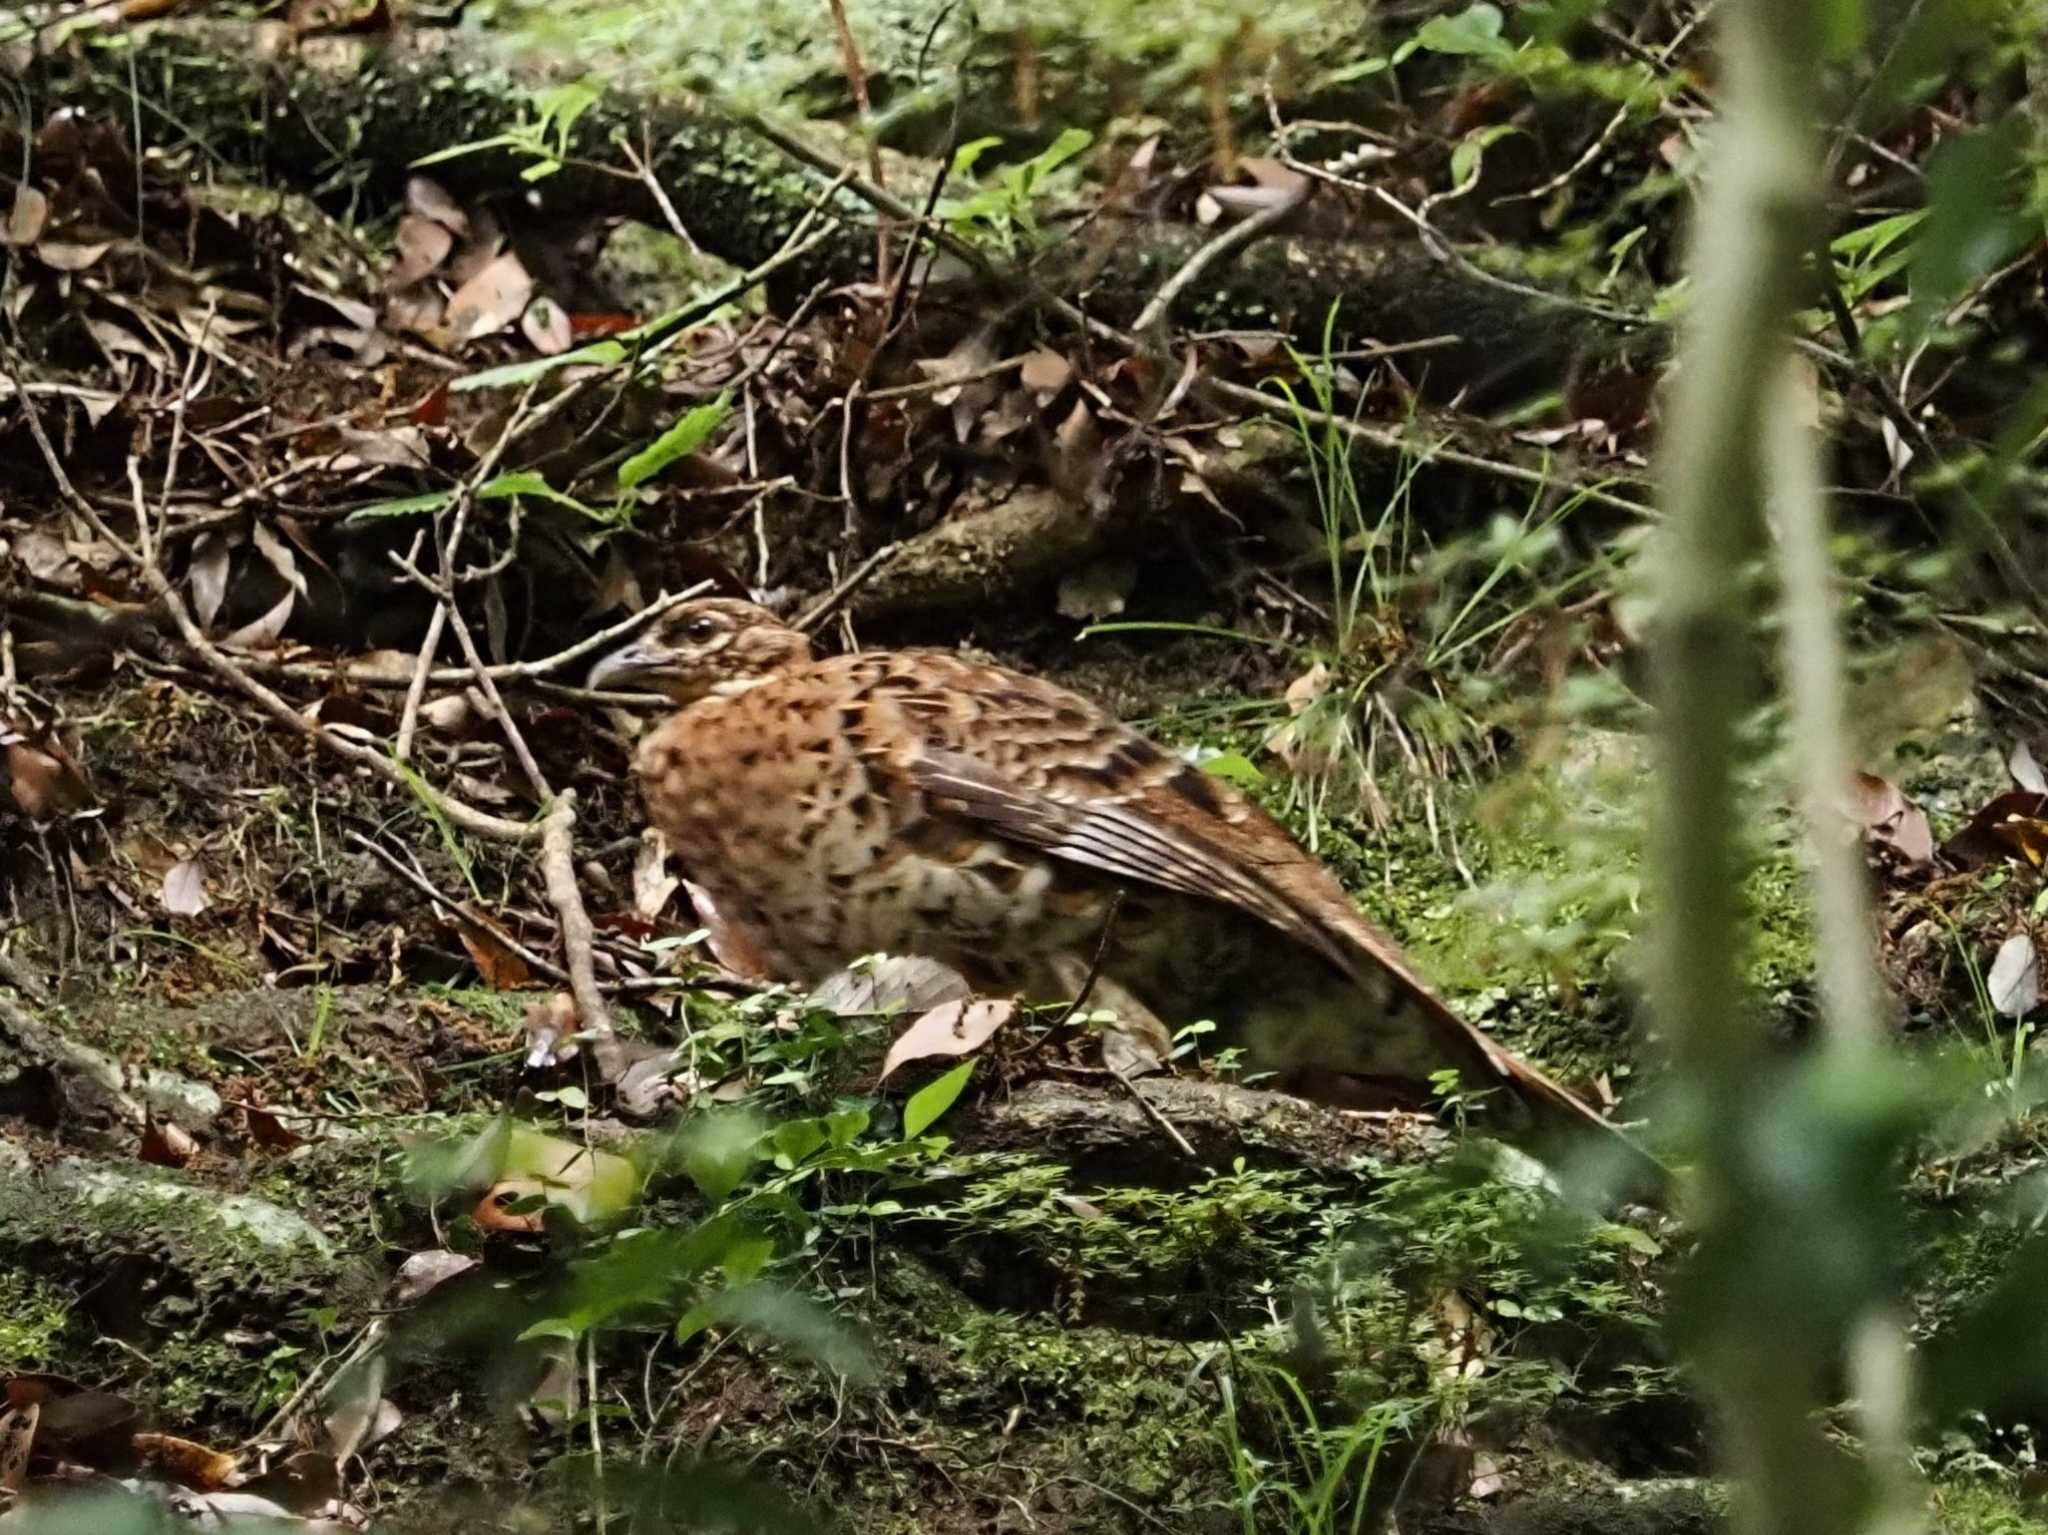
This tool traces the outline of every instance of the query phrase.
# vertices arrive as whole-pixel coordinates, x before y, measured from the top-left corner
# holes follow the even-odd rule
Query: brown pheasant
[[[681,605],[591,671],[591,687],[643,686],[671,697],[682,709],[643,740],[636,761],[649,818],[668,838],[731,949],[772,978],[813,983],[870,951],[942,960],[982,990],[1014,987],[1043,1000],[1070,998],[1095,966],[1110,1001],[1130,1001],[1176,1022],[1208,1017],[1231,1029],[1248,1065],[1316,1098],[1422,1100],[1432,1073],[1455,1067],[1468,1088],[1502,1087],[1542,1117],[1605,1123],[1576,1098],[1457,1016],[1426,986],[1394,941],[1362,917],[1328,873],[1252,802],[1123,725],[1087,698],[1017,672],[937,652],[871,652],[813,660],[808,639],[759,606],[708,598]]]

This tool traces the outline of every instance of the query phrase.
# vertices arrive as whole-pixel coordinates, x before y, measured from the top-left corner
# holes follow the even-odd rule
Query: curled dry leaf
[[[4,227],[0,227],[0,243],[13,247],[32,245],[39,239],[47,225],[50,208],[48,197],[27,181],[17,183],[11,208]]]
[[[2038,1008],[2041,999],[2040,956],[2031,934],[2023,930],[2011,933],[2000,946],[1987,977],[1987,993],[1996,1012],[2018,1021]]]
[[[78,243],[50,240],[44,240],[35,245],[34,253],[43,264],[57,271],[73,273],[91,269],[111,248],[111,242]]]
[[[416,175],[408,179],[405,194],[406,205],[410,213],[430,219],[442,225],[455,235],[467,237],[471,228],[468,216],[450,193],[440,183],[429,177]]]
[[[668,849],[665,837],[659,830],[651,827],[643,831],[635,858],[633,873],[634,909],[640,916],[650,919],[657,917],[667,906],[680,881],[669,873],[667,866]]]
[[[2016,786],[2021,790],[2039,794],[2048,793],[2048,776],[2026,742],[2022,741],[2014,747],[2007,761],[2008,770]]]
[[[1930,825],[1924,811],[1914,804],[1895,783],[1876,775],[1860,772],[1853,774],[1849,794],[1850,815],[1862,828],[1867,845],[1909,867],[1922,867],[1932,861],[1934,847]]]
[[[1996,796],[1979,810],[1970,823],[1943,845],[1943,855],[1961,867],[1971,870],[1991,861],[2017,855],[2039,868],[2048,857],[2048,794],[2017,790]]]
[[[916,1019],[890,1046],[880,1076],[883,1081],[905,1063],[935,1057],[957,1057],[978,1049],[1017,1013],[1017,1003],[1008,999],[944,1002]]]
[[[415,1303],[443,1284],[478,1266],[480,1260],[473,1255],[461,1254],[444,1249],[414,1253],[402,1264],[393,1286],[392,1300],[397,1305],[409,1305]]]
[[[920,956],[879,956],[834,973],[812,990],[810,1004],[846,1017],[899,1013],[921,1013],[944,1004],[970,1000],[973,992],[956,970],[937,960]]]
[[[0,717],[0,743],[4,743],[4,761],[10,797],[18,810],[32,820],[40,821],[71,813],[83,807],[90,798],[83,774],[53,740],[42,746],[33,745],[8,729],[6,720]]]
[[[293,612],[297,594],[288,587],[278,601],[265,614],[227,635],[220,642],[223,648],[248,651],[261,651],[275,649]]]
[[[436,271],[454,248],[454,235],[445,224],[423,214],[407,213],[401,219],[394,236],[395,260],[386,278],[386,289],[394,291],[412,286]]]
[[[186,1166],[198,1152],[198,1144],[192,1135],[174,1122],[158,1119],[152,1115],[146,1119],[138,1153],[139,1159],[148,1164],[176,1168]]]
[[[181,859],[167,870],[161,879],[160,902],[168,913],[179,916],[197,916],[209,908],[211,901],[206,891],[203,872],[195,860]]]
[[[486,985],[495,990],[510,990],[523,988],[531,983],[531,972],[524,959],[470,914],[467,920],[457,920],[454,924],[460,939]]]
[[[194,616],[202,629],[211,628],[225,598],[229,573],[231,548],[227,537],[211,530],[202,534],[195,543],[188,569],[188,578],[193,596]]]
[[[1073,376],[1072,364],[1063,356],[1053,350],[1040,348],[1026,355],[1020,367],[1020,379],[1024,386],[1038,396],[1038,403],[1042,405],[1066,386]]]
[[[340,1372],[323,1397],[327,1413],[322,1425],[328,1447],[336,1461],[345,1461],[364,1445],[374,1423],[388,1377],[388,1362],[382,1350],[374,1351]]]
[[[289,1152],[304,1143],[304,1138],[284,1123],[277,1113],[259,1105],[248,1105],[243,1112],[250,1137],[262,1149],[277,1152]]]
[[[449,301],[446,325],[457,345],[502,331],[518,319],[533,297],[534,282],[517,256],[509,252],[495,258],[461,285]]]

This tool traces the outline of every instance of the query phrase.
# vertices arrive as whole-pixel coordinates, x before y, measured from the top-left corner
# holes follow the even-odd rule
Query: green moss
[[[1986,1483],[1972,1482],[1942,1485],[1933,1490],[1937,1529],[1944,1535],[2048,1535],[2048,1522],[2034,1505],[2022,1502],[2012,1493]]]
[[[17,1266],[0,1267],[0,1364],[13,1368],[51,1368],[65,1356],[65,1336],[73,1314],[74,1298],[67,1290]]]

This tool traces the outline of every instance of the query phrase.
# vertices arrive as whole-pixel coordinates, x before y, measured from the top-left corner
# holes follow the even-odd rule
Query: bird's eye
[[[718,630],[718,622],[711,617],[701,615],[692,618],[685,623],[683,630],[685,638],[694,642],[700,642],[710,639]]]

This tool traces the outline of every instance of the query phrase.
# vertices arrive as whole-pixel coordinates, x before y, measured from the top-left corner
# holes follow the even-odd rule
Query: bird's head
[[[643,689],[665,695],[680,706],[712,694],[741,691],[782,667],[810,659],[809,639],[760,606],[737,600],[709,597],[677,605],[620,648],[600,659],[587,677],[589,689]]]

